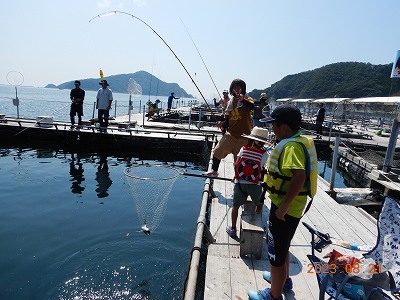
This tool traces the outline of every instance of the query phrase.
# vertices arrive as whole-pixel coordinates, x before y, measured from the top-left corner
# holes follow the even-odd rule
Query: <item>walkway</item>
[[[212,199],[210,230],[216,239],[216,243],[209,245],[207,260],[204,299],[210,300],[217,299],[248,299],[247,291],[251,289],[263,289],[270,285],[262,278],[262,272],[269,269],[266,243],[263,243],[263,252],[261,261],[251,257],[241,258],[239,254],[240,246],[239,242],[229,237],[225,231],[225,227],[230,224],[233,187],[231,182],[219,180],[214,180],[213,188],[218,198]],[[374,245],[376,241],[377,230],[375,220],[363,211],[351,206],[339,205],[324,191],[328,189],[328,184],[319,178],[318,191],[311,208],[302,220],[322,232],[328,232],[332,237],[361,244]],[[294,283],[293,291],[286,293],[286,299],[296,299],[301,300],[318,299],[318,286],[315,274],[310,267],[307,255],[312,253],[310,244],[311,236],[305,227],[301,223],[296,233],[290,249],[290,274]],[[233,177],[233,157],[229,156],[220,162],[219,177]],[[336,246],[325,248],[325,250],[317,256],[321,257],[334,248],[344,254],[350,254],[355,252]],[[267,198],[263,213],[263,222],[265,225],[269,212],[270,202]]]

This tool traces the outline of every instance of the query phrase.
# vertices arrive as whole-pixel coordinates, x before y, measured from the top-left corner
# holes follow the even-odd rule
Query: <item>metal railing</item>
[[[214,191],[212,189],[211,181],[208,177],[205,182],[204,187],[201,206],[199,215],[197,223],[197,229],[195,237],[194,245],[191,252],[191,260],[185,287],[184,300],[194,300],[196,295],[197,281],[198,277],[200,260],[201,256],[203,234],[210,243],[215,242],[215,240],[210,231],[206,222],[206,216],[208,201],[210,196],[215,197]],[[211,168],[212,162],[212,154],[209,163],[209,169]],[[217,142],[215,138],[213,145],[213,149],[216,145]]]

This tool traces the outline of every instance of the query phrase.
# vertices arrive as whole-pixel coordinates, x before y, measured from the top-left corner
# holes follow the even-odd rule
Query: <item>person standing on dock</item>
[[[172,105],[173,98],[174,99],[179,99],[179,97],[175,97],[174,94],[174,92],[171,92],[170,96],[168,98],[168,104],[167,102],[168,106],[167,111],[170,112]]]
[[[256,212],[261,214],[263,207],[263,202],[261,202],[262,190],[262,186],[261,186],[263,170],[268,157],[268,153],[264,147],[265,143],[269,143],[268,138],[269,133],[268,130],[258,127],[254,127],[252,130],[250,135],[243,134],[242,136],[248,139],[248,144],[240,149],[235,165],[234,189],[233,196],[233,205],[231,215],[232,225],[226,227],[226,231],[231,238],[237,238],[237,231],[236,226],[238,215],[238,211],[240,206],[246,203],[248,196],[252,198],[252,202],[256,207]]]
[[[270,265],[270,271],[263,272],[263,278],[271,284],[270,288],[257,291],[249,291],[248,295],[251,300],[264,300],[283,299],[282,292],[293,289],[293,283],[289,275],[290,260],[289,247],[301,218],[311,205],[311,201],[307,204],[307,198],[315,195],[317,187],[318,165],[316,150],[312,139],[301,135],[300,127],[301,123],[301,114],[298,108],[288,103],[275,108],[270,116],[260,120],[262,122],[272,123],[272,128],[278,142],[268,158],[267,163],[267,173],[264,179],[265,183],[264,188],[268,191],[271,202],[267,236],[268,254]]]
[[[262,110],[268,106],[269,108],[269,105],[267,101],[268,97],[266,93],[261,93],[258,101],[255,101],[255,104],[253,116],[253,126],[262,127],[264,127],[264,123],[261,123],[259,120],[265,117]]]
[[[217,102],[215,98],[214,99],[214,106],[217,107],[221,105],[222,111],[222,115],[224,118],[225,114],[226,108],[229,101],[230,100],[228,91],[226,90],[224,90],[223,93],[223,97]]]
[[[107,80],[103,80],[99,83],[102,87],[98,90],[97,96],[96,107],[97,110],[98,108],[98,118],[100,125],[100,131],[103,132],[107,132],[108,123],[109,117],[109,111],[110,111],[113,99],[113,95],[111,89],[108,88],[109,84],[108,84]]]
[[[325,113],[326,111],[323,103],[320,103],[320,107],[318,111],[317,110],[316,119],[316,126],[317,138],[321,138],[322,132],[322,128],[324,121],[325,117]]]
[[[218,176],[218,170],[221,159],[225,158],[229,154],[233,154],[236,162],[237,155],[242,147],[248,143],[248,139],[242,136],[244,134],[249,135],[252,129],[251,118],[251,112],[255,106],[252,98],[246,96],[246,83],[240,79],[234,79],[230,86],[229,91],[232,96],[228,103],[226,111],[225,119],[222,126],[226,132],[220,140],[214,150],[212,164],[212,170],[211,170],[202,174],[209,176],[216,177]]]
[[[81,82],[77,79],[74,84],[75,84],[75,88],[71,90],[70,94],[70,98],[72,102],[71,104],[70,113],[71,129],[73,129],[75,122],[75,115],[79,116],[78,117],[78,127],[80,128],[82,125],[83,107],[83,103],[85,96],[85,92],[84,90],[80,88]]]

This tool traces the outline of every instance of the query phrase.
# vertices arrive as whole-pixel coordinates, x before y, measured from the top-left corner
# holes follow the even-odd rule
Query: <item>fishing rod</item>
[[[189,32],[182,19],[180,18],[181,21],[192,42],[198,53],[206,69],[211,80],[212,81],[215,88],[220,98],[222,98],[222,97],[215,83],[203,58],[198,49],[198,48]]]
[[[89,20],[89,23],[93,20],[97,18],[105,17],[113,15],[120,14],[126,15],[136,19],[141,22],[149,28],[157,35],[173,54],[185,71],[200,94],[205,103],[209,109],[211,114],[214,118],[216,122],[218,121],[210,106],[204,96],[200,89],[191,75],[185,66],[182,62],[177,55],[165,40],[161,37],[159,33],[147,23],[145,21],[134,15],[126,12],[120,11],[108,11],[110,12],[105,12],[98,15]],[[222,132],[222,128],[219,127],[219,128]]]

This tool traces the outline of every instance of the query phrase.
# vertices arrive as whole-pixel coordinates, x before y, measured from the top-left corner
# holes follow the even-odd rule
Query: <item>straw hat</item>
[[[244,137],[255,140],[260,141],[264,143],[269,143],[268,139],[269,133],[270,132],[266,129],[259,127],[254,127],[251,132],[250,135],[242,134],[242,137]]]

